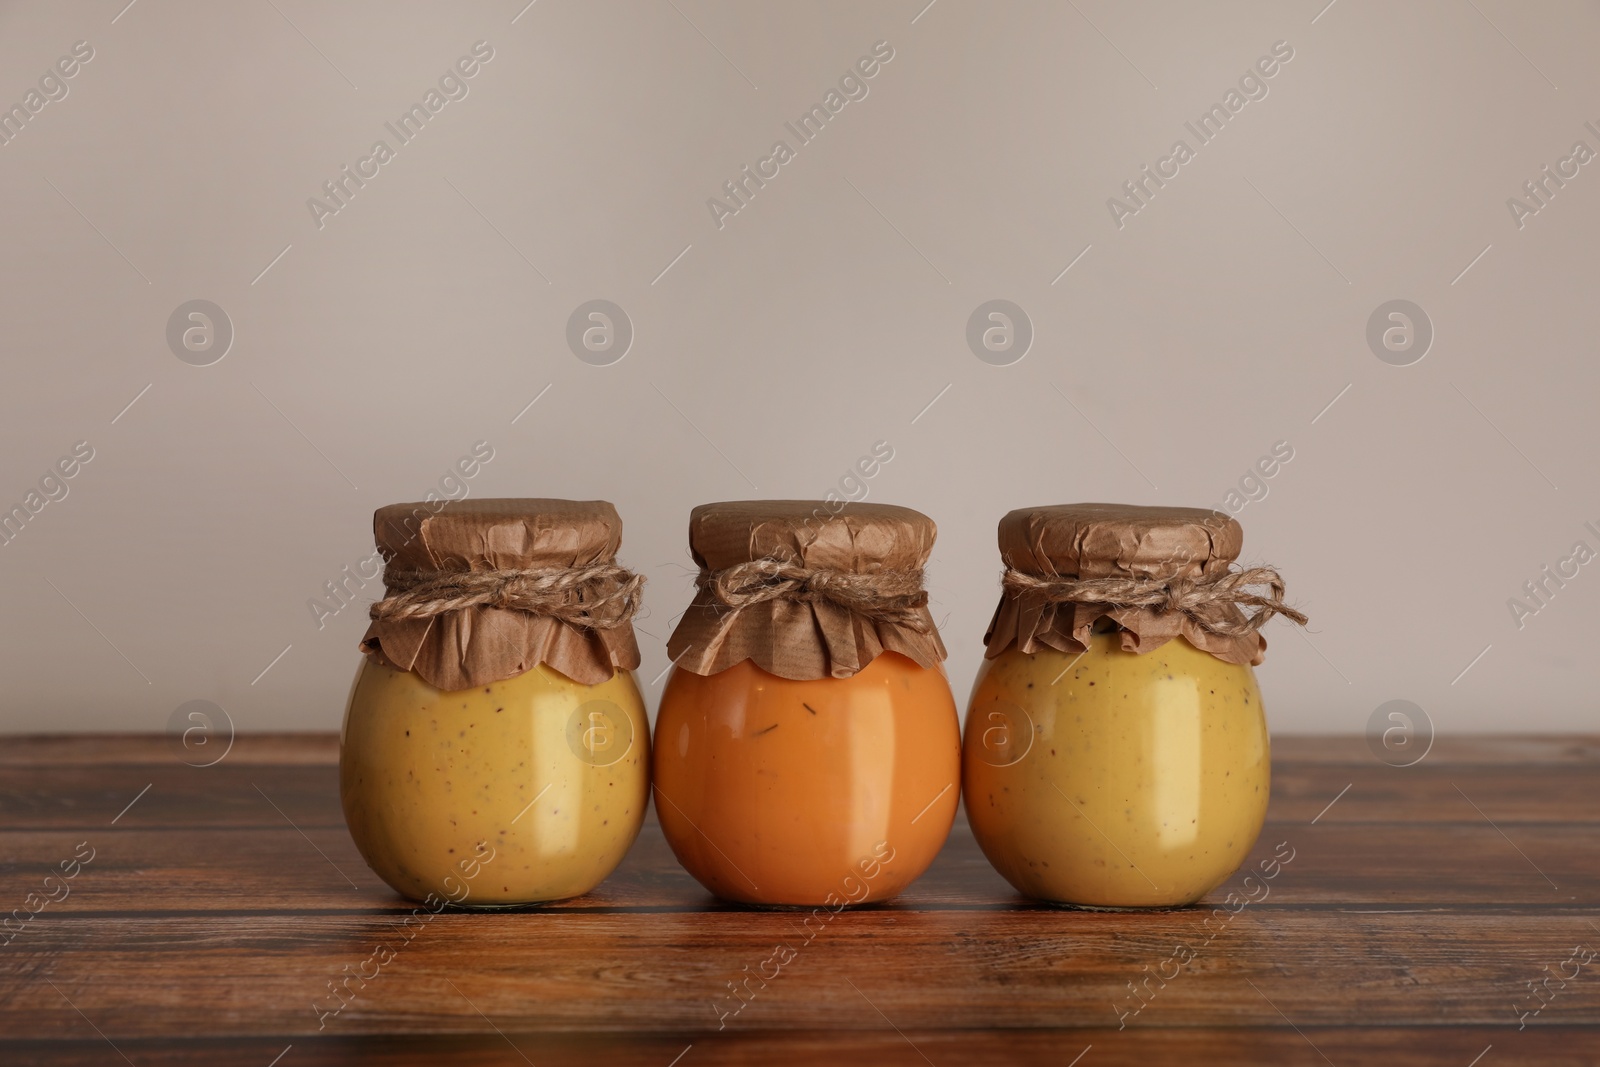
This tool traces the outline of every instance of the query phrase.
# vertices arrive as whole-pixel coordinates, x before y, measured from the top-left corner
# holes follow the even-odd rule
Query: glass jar
[[[680,864],[718,898],[757,905],[842,907],[898,895],[931,864],[949,834],[959,796],[960,738],[957,710],[941,662],[945,653],[927,608],[921,573],[935,537],[933,522],[912,510],[884,505],[852,505],[838,512],[822,502],[757,501],[702,505],[691,514],[690,547],[702,569],[699,593],[668,644],[676,665],[664,691],[657,719],[653,779],[661,827]]]
[[[396,891],[412,900],[440,899],[468,907],[519,905],[587,894],[617,867],[641,828],[648,800],[649,736],[645,708],[631,670],[640,662],[630,623],[642,581],[614,563],[622,525],[610,503],[548,500],[479,500],[448,505],[395,505],[378,510],[374,523],[389,594],[375,606],[341,739],[341,800],[351,833],[368,866]]]
[[[987,635],[988,654],[974,685],[964,738],[963,781],[973,835],[992,864],[1020,893],[1049,902],[1101,908],[1175,907],[1194,903],[1225,881],[1249,855],[1263,824],[1270,792],[1270,746],[1254,669],[1266,647],[1258,628],[1275,613],[1305,621],[1281,602],[1282,587],[1273,571],[1234,569],[1243,533],[1232,517],[1205,510],[1088,504],[1014,510],[1000,523],[1000,545],[1007,568],[1005,593]],[[1247,587],[1271,585],[1270,597],[1254,597]],[[1246,617],[1241,602],[1261,609]]]

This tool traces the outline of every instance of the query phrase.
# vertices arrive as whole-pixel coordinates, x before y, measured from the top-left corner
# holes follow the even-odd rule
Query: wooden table
[[[326,736],[242,737],[219,765],[186,767],[162,737],[11,738],[0,746],[0,908],[20,908],[62,862],[93,855],[0,953],[0,1064],[186,1064],[297,1067],[325,1064],[614,1064],[692,1067],[726,1063],[1146,1065],[1156,1063],[1555,1065],[1600,1063],[1600,954],[1600,864],[1600,737],[1441,739],[1422,764],[1401,770],[1378,763],[1360,738],[1277,740],[1269,823],[1252,861],[1293,852],[1274,879],[1245,886],[1240,874],[1197,909],[1137,915],[1057,910],[1023,901],[987,865],[962,821],[933,869],[893,904],[836,916],[807,944],[794,914],[719,906],[677,866],[653,822],[618,872],[589,897],[544,908],[502,913],[440,913],[404,940],[396,925],[411,910],[365,868],[344,828],[336,792],[337,739]],[[400,946],[338,1014],[318,1017],[333,977],[365,966],[382,944]],[[728,983],[758,969],[782,942],[797,954],[746,1003],[727,999]]]

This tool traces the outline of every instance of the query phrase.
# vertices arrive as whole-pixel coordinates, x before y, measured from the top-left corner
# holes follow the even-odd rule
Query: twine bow
[[[1111,577],[1086,579],[1071,577],[1040,577],[1009,568],[1003,574],[1003,587],[1013,595],[1025,593],[1043,598],[1048,603],[1073,603],[1098,605],[1113,609],[1130,608],[1154,609],[1159,615],[1179,611],[1203,631],[1222,636],[1237,636],[1258,631],[1272,616],[1280,614],[1300,626],[1308,624],[1307,616],[1284,603],[1285,584],[1276,571],[1267,567],[1220,571],[1195,578],[1178,577],[1167,579]],[[1227,604],[1257,608],[1256,612],[1233,622],[1224,613],[1203,610],[1209,606]],[[1270,595],[1249,592],[1249,587],[1266,587]]]
[[[772,600],[832,603],[856,615],[926,633],[933,629],[926,613],[927,596],[921,570],[888,570],[866,573],[820,568],[809,568],[798,562],[763,558],[715,571],[701,571],[696,586],[709,592],[718,603],[733,610]]]
[[[640,608],[644,577],[610,562],[567,568],[517,569],[473,571],[449,570],[432,571],[384,569],[387,596],[370,606],[371,619],[388,621],[428,618],[473,607],[491,607],[523,611],[588,629],[610,629],[628,622]]]

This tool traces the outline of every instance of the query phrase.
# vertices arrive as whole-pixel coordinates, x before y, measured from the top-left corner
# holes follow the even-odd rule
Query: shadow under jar
[[[648,801],[649,737],[645,708],[632,674],[640,659],[631,624],[643,580],[616,564],[622,524],[610,503],[528,499],[392,505],[376,511],[373,527],[385,567],[386,598],[375,603],[341,738],[340,794],[350,832],[367,863],[387,884],[409,899],[479,908],[539,903],[587,894],[615,869],[639,833]]]
[[[698,594],[668,644],[675,663],[657,718],[653,781],[662,830],[679,861],[706,889],[726,900],[765,906],[843,907],[898,895],[931,864],[949,834],[959,796],[960,740],[957,712],[941,662],[946,654],[927,608],[921,576],[935,537],[934,522],[914,510],[886,505],[832,505],[817,501],[748,501],[701,505],[690,516],[690,546],[701,571]]]
[[[1173,907],[1193,904],[1226,880],[1247,857],[1263,825],[1271,787],[1267,725],[1252,666],[1261,662],[1266,644],[1258,628],[1277,613],[1303,625],[1305,618],[1282,603],[1282,583],[1271,569],[1237,569],[1243,530],[1231,516],[1201,509],[1078,504],[1013,510],[998,525],[1006,588],[986,637],[987,651],[968,706],[962,780],[973,834],[992,864],[1019,892],[1049,902],[1099,908]]]

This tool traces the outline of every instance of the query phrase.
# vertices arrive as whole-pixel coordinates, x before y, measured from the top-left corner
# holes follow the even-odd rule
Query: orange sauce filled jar
[[[1282,582],[1270,568],[1237,569],[1243,530],[1229,515],[1196,509],[1083,504],[1013,510],[999,524],[1005,591],[986,638],[988,649],[968,706],[962,779],[974,837],[997,870],[1022,894],[1057,903],[1110,909],[1191,905],[1225,881],[1247,857],[1263,825],[1270,792],[1270,744],[1254,671],[1266,647],[1259,627],[1277,613],[1303,625],[1305,617],[1282,603]]]
[[[643,580],[616,564],[622,524],[610,503],[523,499],[385,506],[374,517],[388,595],[375,606],[342,731],[340,771],[342,804],[352,836],[370,867],[396,891],[411,899],[476,907],[537,903],[587,894],[616,867],[640,831],[648,800],[648,721],[632,672],[640,658],[630,622]]]
[[[690,516],[690,547],[701,570],[698,594],[667,645],[676,665],[662,696],[655,734],[653,784],[662,829],[680,863],[718,898],[757,905],[839,907],[894,897],[930,865],[949,834],[959,797],[960,739],[957,712],[942,665],[945,651],[927,608],[922,573],[935,539],[934,522],[918,512],[895,506],[803,501],[748,501],[701,505]]]

